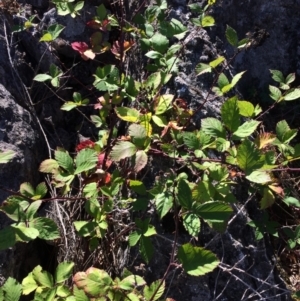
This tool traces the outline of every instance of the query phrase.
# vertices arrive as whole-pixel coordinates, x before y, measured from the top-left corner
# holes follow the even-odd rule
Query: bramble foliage
[[[284,189],[273,172],[289,167],[290,163],[300,158],[300,144],[290,144],[297,134],[297,129],[291,129],[285,120],[279,121],[273,132],[264,132],[261,120],[264,113],[259,105],[254,106],[251,102],[239,99],[237,95],[229,97],[246,71],[241,72],[230,78],[225,71],[228,61],[233,60],[237,53],[252,46],[248,39],[239,39],[235,30],[227,25],[226,38],[235,50],[234,58],[216,57],[209,64],[199,63],[195,70],[198,76],[211,72],[215,79],[212,85],[212,92],[226,99],[221,108],[221,118],[203,118],[199,130],[189,126],[191,121],[201,107],[193,111],[185,100],[176,98],[174,94],[163,94],[163,89],[177,72],[185,37],[189,31],[188,26],[175,19],[167,19],[167,0],[157,0],[156,4],[135,15],[132,21],[123,22],[118,16],[114,15],[102,4],[97,8],[97,14],[86,24],[95,30],[90,39],[90,45],[80,41],[72,43],[72,48],[79,53],[83,60],[96,60],[97,56],[109,51],[115,56],[117,64],[98,65],[94,77],[94,89],[102,93],[94,107],[98,113],[89,117],[99,131],[98,141],[86,140],[77,146],[75,157],[60,147],[54,153],[54,158],[43,161],[40,166],[40,172],[51,175],[51,186],[57,188],[58,194],[55,199],[67,200],[69,196],[84,200],[85,219],[72,222],[77,234],[88,242],[90,251],[97,250],[101,241],[110,235],[111,214],[116,210],[128,210],[137,213],[141,211],[146,213],[148,207],[154,207],[159,219],[173,211],[175,224],[182,223],[190,236],[196,238],[200,234],[201,224],[205,223],[217,231],[224,232],[233,212],[231,204],[238,203],[233,192],[240,179],[249,183],[249,194],[259,197],[260,209],[267,209],[280,199],[289,206],[300,207],[299,200],[285,194]],[[75,263],[63,262],[58,265],[54,276],[37,266],[22,282],[22,287],[10,277],[0,291],[0,300],[17,301],[22,293],[26,295],[35,291],[34,300],[141,300],[169,300],[164,297],[166,275],[148,286],[144,279],[125,270],[121,279],[117,277],[113,280],[107,271],[93,267],[73,275],[73,288],[64,283],[72,276],[72,269]],[[43,182],[35,188],[28,183],[23,183],[18,194],[9,197],[0,208],[14,223],[0,231],[0,249],[11,247],[17,242],[27,242],[38,237],[47,240],[53,240],[60,237],[58,226],[51,219],[38,216],[38,210],[43,201],[47,201],[47,186]],[[209,250],[188,243],[178,246],[175,238],[170,264],[181,268],[187,273],[194,276],[205,275],[219,266],[219,259]],[[146,263],[150,262],[153,252],[151,237],[158,234],[148,215],[144,214],[137,218],[127,232],[122,233],[130,247],[138,246],[141,257]],[[276,85],[269,85],[270,97],[275,101],[270,109],[282,102],[300,98],[300,89],[291,87],[296,75],[290,73],[286,78],[280,71],[270,70]],[[127,52],[135,47],[140,47],[147,59],[145,69],[147,76],[142,82],[125,72],[123,67]],[[151,189],[144,183],[142,175],[147,165],[158,157],[178,167],[158,175]],[[214,26],[214,19],[208,12],[215,1],[210,0],[204,9],[197,4],[188,5],[194,16],[189,22],[198,27]],[[272,221],[265,212],[265,221],[252,221],[248,224],[255,228],[256,239],[262,239],[265,233],[277,236],[280,225]],[[59,15],[77,17],[85,2],[53,0]],[[63,73],[56,65],[51,65],[49,74],[37,74],[33,80],[45,83],[49,81],[54,88],[59,88]],[[69,111],[89,105],[92,101],[74,90],[72,100],[66,100],[60,109]],[[64,28],[57,24],[49,27],[40,40],[46,42],[54,41]],[[290,249],[300,242],[299,226],[294,230],[288,227],[284,229]],[[104,34],[116,29],[121,33],[118,40],[111,42],[104,40]],[[6,163],[12,156],[11,152],[0,153],[0,163]],[[118,135],[117,127],[125,123],[126,136]],[[33,26],[31,18],[24,27]],[[127,176],[128,171],[136,176]]]

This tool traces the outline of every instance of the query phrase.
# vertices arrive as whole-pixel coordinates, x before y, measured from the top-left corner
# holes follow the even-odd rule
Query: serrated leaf
[[[60,233],[58,227],[55,222],[51,219],[42,217],[37,217],[39,218],[36,218],[29,223],[31,227],[33,227],[38,230],[39,234],[38,235],[39,238],[46,240],[52,240],[60,238]]]
[[[155,200],[156,210],[161,220],[168,212],[169,212],[173,205],[173,198],[171,194],[168,192],[166,191],[156,195]]]
[[[206,118],[201,120],[201,130],[206,134],[215,137],[220,137],[225,139],[226,137],[225,129],[224,128],[222,124],[218,119],[214,118]]]
[[[135,246],[140,239],[142,235],[136,231],[135,231],[129,234],[129,246]]]
[[[39,233],[39,232],[37,229],[30,227],[29,228],[21,225],[11,225],[11,226],[14,230],[16,236],[15,236],[17,241],[26,242],[30,241],[38,237]]]
[[[269,85],[269,90],[271,94],[270,95],[271,98],[276,101],[279,101],[282,95],[282,93],[279,88],[275,87],[276,86]]]
[[[136,275],[130,275],[123,279],[122,280],[117,286],[124,290],[131,291],[135,290],[137,287],[144,286],[146,283],[144,279],[140,276]]]
[[[75,297],[75,301],[90,301],[90,299],[88,298],[83,290],[79,290],[76,286],[74,286],[73,291],[73,293]]]
[[[221,90],[225,87],[229,85],[230,85],[230,83],[227,77],[224,73],[221,73],[218,78],[218,86]]]
[[[41,266],[36,266],[32,272],[33,278],[39,285],[49,288],[52,288],[54,283],[53,284],[53,279],[52,275],[48,272],[46,271],[42,271],[42,267]]]
[[[132,137],[132,142],[138,147],[143,148],[146,141],[147,133],[145,127],[139,124],[131,124],[129,127],[128,131],[130,136]]]
[[[59,165],[57,161],[53,159],[46,159],[40,164],[39,171],[45,173],[52,173],[57,169],[59,168]]]
[[[26,217],[28,221],[31,221],[36,215],[37,210],[38,210],[42,203],[42,201],[40,200],[36,201],[35,201],[32,203],[30,205],[26,210]]]
[[[238,101],[237,104],[239,109],[239,113],[241,116],[248,117],[252,117],[254,113],[255,110],[253,104],[247,101]]]
[[[193,150],[196,150],[200,148],[201,147],[200,142],[196,134],[194,133],[189,132],[185,132],[183,135],[183,140],[185,145],[189,148]]]
[[[163,57],[161,53],[156,51],[151,50],[151,51],[148,52],[144,55],[150,58],[151,59],[157,59]]]
[[[200,75],[206,73],[210,73],[212,71],[212,67],[210,65],[202,63],[200,63],[196,66],[195,70],[197,75]]]
[[[22,287],[20,283],[17,280],[10,277],[9,277],[4,284],[2,288],[5,293],[5,301],[18,301],[21,296],[22,292]]]
[[[147,191],[145,185],[144,186],[143,182],[136,180],[129,180],[129,185],[132,190],[138,194],[142,195],[146,195],[147,193]]]
[[[271,133],[263,132],[255,139],[255,144],[257,145],[258,149],[263,149],[275,140],[276,136],[275,135]]]
[[[192,190],[192,200],[200,203],[204,203],[213,199],[216,192],[216,191],[213,185],[208,181],[199,181]]]
[[[66,298],[63,300],[66,300],[67,301],[67,300],[66,296],[67,298],[71,293],[71,292],[67,286],[63,285],[59,285],[58,287],[57,285],[56,291],[56,295],[59,297]]]
[[[147,301],[148,301],[151,299],[154,301],[158,300],[164,293],[165,289],[165,282],[161,283],[161,281],[160,280],[154,281],[156,282],[151,283],[150,287],[146,286],[145,287],[143,291],[143,294]]]
[[[178,200],[181,206],[185,207],[186,209],[190,209],[192,205],[192,195],[191,190],[189,186],[186,182],[185,180],[181,179],[180,180],[178,184],[178,192],[177,194]]]
[[[70,155],[66,152],[64,151],[56,150],[55,153],[55,158],[59,166],[65,169],[69,174],[73,174],[74,172],[73,160]]]
[[[38,288],[38,284],[37,283],[34,279],[32,272],[30,273],[29,273],[27,277],[24,278],[22,282],[22,286],[23,294],[26,295],[30,294],[32,292],[37,288]]]
[[[153,246],[149,237],[142,236],[140,240],[140,249],[139,247],[140,253],[144,261],[148,264],[152,257],[154,252],[154,250]]]
[[[148,157],[145,151],[144,150],[140,150],[136,152],[135,156],[135,160],[134,171],[137,172],[141,171],[147,164],[148,161]]]
[[[40,199],[41,198],[42,198],[47,194],[48,190],[46,185],[45,182],[42,182],[38,184],[35,190],[35,195],[38,195]]]
[[[210,251],[200,247],[195,247],[188,243],[179,247],[178,252],[178,257],[182,264],[184,271],[193,276],[199,276],[204,275],[212,271],[219,265],[219,261],[215,254]]]
[[[65,102],[61,107],[61,110],[68,111],[69,111],[77,107],[78,105],[77,103],[70,101]]]
[[[10,161],[11,161],[11,160],[16,154],[15,152],[11,150],[9,150],[2,152],[1,150],[0,153],[0,164],[7,163]]]
[[[233,97],[223,103],[221,110],[221,116],[222,120],[227,128],[232,132],[236,131],[240,125],[239,108],[238,109],[237,97]]]
[[[233,28],[228,25],[227,25],[225,34],[226,36],[227,41],[233,46],[236,47],[238,46],[238,38],[237,33]]]
[[[300,98],[300,90],[299,88],[295,88],[294,90],[288,93],[284,96],[284,100],[289,101],[294,100]]]
[[[113,147],[110,155],[113,161],[119,161],[122,159],[133,156],[136,152],[137,150],[136,146],[132,143],[127,141],[119,141],[121,142],[117,142],[115,146]]]
[[[199,217],[195,214],[193,213],[188,213],[183,216],[183,224],[185,228],[191,236],[196,237],[200,232],[200,225],[201,225]]]
[[[85,148],[78,153],[75,160],[76,164],[76,169],[74,173],[77,174],[84,172],[85,172],[96,167],[98,160],[97,152],[93,149]]]
[[[246,176],[246,180],[247,179],[251,182],[259,184],[265,184],[272,181],[272,179],[269,174],[265,171],[253,171],[253,172]]]
[[[290,128],[288,124],[285,120],[281,120],[283,121],[278,122],[276,126],[276,130],[277,138],[280,142],[286,144],[290,142],[297,134],[297,130],[295,129],[290,129]]]
[[[155,110],[156,115],[160,115],[164,113],[172,107],[171,104],[174,97],[174,95],[170,94],[165,94],[167,95],[162,95],[158,97],[157,102],[157,104]]]
[[[161,73],[159,72],[154,72],[156,73],[151,73],[143,84],[145,88],[147,88],[151,90],[151,95],[155,95],[157,93],[157,89],[158,89],[161,83],[162,79]]]
[[[137,110],[133,108],[122,107],[118,107],[114,109],[116,113],[119,118],[125,121],[132,122],[137,122],[139,119],[140,114]]]
[[[74,266],[74,262],[61,262],[57,267],[55,273],[55,282],[58,283],[64,282],[66,280],[71,277],[73,268]]]
[[[275,199],[274,195],[268,188],[264,188],[263,195],[263,196],[260,202],[260,209],[262,210],[267,208],[273,205],[275,201]]]
[[[260,123],[259,121],[253,120],[249,120],[251,121],[247,121],[240,126],[238,128],[233,134],[232,137],[233,140],[239,140],[243,138],[248,137],[253,134],[256,129]]]
[[[54,25],[50,25],[47,30],[50,34],[52,38],[52,40],[55,40],[64,29],[65,27],[63,25],[57,24],[52,24]]]
[[[238,166],[248,174],[252,172],[254,169],[258,169],[263,166],[263,162],[260,162],[260,152],[255,147],[254,143],[248,140],[244,140],[237,150],[237,154],[236,158],[238,163]]]
[[[285,82],[285,84],[289,85],[290,84],[295,81],[296,78],[295,73],[291,73],[286,77]]]
[[[74,275],[73,280],[75,284],[79,289],[83,289],[86,293],[92,296],[96,296],[100,294],[104,296],[106,292],[109,288],[112,283],[112,279],[106,271],[91,267],[85,272],[79,272]]]
[[[28,182],[27,182],[20,184],[20,193],[25,196],[30,198],[35,195],[35,190],[32,185]]]
[[[94,221],[74,221],[74,226],[76,230],[79,234],[80,236],[85,237],[91,236],[94,235],[95,232],[98,227],[98,223]]]
[[[270,68],[270,71],[272,75],[272,79],[276,81],[277,82],[282,83],[286,82],[285,81],[284,77],[281,71],[277,70],[271,70]]]
[[[206,221],[209,222],[214,222],[223,223],[227,222],[233,211],[231,207],[229,205],[222,202],[215,201],[211,201],[203,204],[197,205],[195,207],[194,212],[196,213]]]

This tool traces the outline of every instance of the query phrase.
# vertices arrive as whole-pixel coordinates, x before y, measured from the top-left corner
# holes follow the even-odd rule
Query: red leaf
[[[101,169],[102,167],[105,155],[105,153],[102,153],[98,155],[98,165]],[[107,159],[106,162],[105,167],[108,168],[111,166],[112,162],[111,160]]]
[[[84,42],[73,42],[72,44],[71,42],[71,47],[76,51],[77,51],[82,54],[83,53],[89,48],[87,44]]]
[[[83,141],[76,146],[76,151],[78,152],[86,148],[93,148],[95,144],[94,142],[88,139],[84,141]]]

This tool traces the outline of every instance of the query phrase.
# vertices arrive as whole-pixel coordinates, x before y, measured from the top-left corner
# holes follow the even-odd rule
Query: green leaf
[[[269,90],[271,94],[270,95],[271,98],[276,101],[279,101],[282,95],[282,93],[279,88],[275,87],[276,86],[269,85]]]
[[[237,154],[236,158],[238,163],[238,165],[242,170],[246,172],[246,174],[250,174],[254,169],[258,169],[263,166],[263,162],[260,161],[260,153],[258,149],[256,148],[254,143],[247,139],[248,140],[244,140],[237,150]]]
[[[45,182],[42,182],[38,184],[35,190],[35,195],[38,196],[40,197],[38,198],[42,198],[47,194],[48,190],[46,185]]]
[[[111,155],[112,160],[116,161],[120,161],[122,159],[133,156],[136,152],[137,150],[135,145],[130,142],[126,141],[118,141],[114,147],[113,147],[110,155]]]
[[[76,299],[75,301],[90,301],[90,299],[88,298],[83,290],[79,290],[76,286],[74,286],[73,293]]]
[[[285,197],[283,200],[283,202],[287,204],[288,206],[292,206],[299,207],[300,209],[300,201],[297,199],[293,197]]]
[[[5,293],[5,301],[18,301],[21,296],[22,292],[22,287],[20,283],[17,280],[10,277],[6,280],[6,281],[2,288]]]
[[[36,218],[29,223],[31,227],[33,227],[38,230],[39,234],[38,235],[39,238],[46,240],[52,240],[60,238],[60,235],[58,227],[55,222],[51,219],[42,217],[37,217],[39,218]]]
[[[136,275],[131,275],[123,279],[122,280],[117,286],[124,290],[131,291],[135,290],[137,287],[144,286],[146,283],[144,279],[140,276]]]
[[[115,91],[119,89],[119,72],[115,65],[105,65],[103,68],[99,67],[96,69],[95,80],[93,84],[99,91]]]
[[[14,229],[10,226],[9,226],[5,228],[1,230],[0,231],[0,250],[2,250],[7,249],[15,245],[16,241],[15,237],[15,233]]]
[[[201,120],[201,128],[204,133],[211,136],[216,137],[226,138],[226,134],[224,128],[222,124],[218,119],[214,118],[206,118]]]
[[[227,25],[225,34],[226,36],[227,41],[233,46],[236,47],[238,46],[238,38],[237,33],[233,28],[228,25]]]
[[[181,205],[187,209],[190,209],[192,205],[192,195],[191,190],[189,186],[184,179],[180,179],[178,185],[178,192],[177,194],[178,200],[180,204]]]
[[[213,185],[208,181],[199,181],[195,186],[192,191],[192,197],[193,201],[198,201],[196,202],[204,203],[213,199],[216,192],[216,191]]]
[[[59,165],[57,161],[53,159],[45,159],[41,164],[39,168],[39,171],[45,173],[52,173],[59,168]]]
[[[72,276],[72,272],[74,265],[74,263],[72,262],[61,262],[57,267],[55,273],[55,282],[58,283],[64,282],[66,280]]]
[[[170,94],[165,94],[167,95],[162,95],[158,97],[157,102],[157,104],[155,110],[156,115],[160,115],[164,113],[172,107],[171,105],[173,98],[174,100],[174,95]]]
[[[144,261],[148,264],[152,257],[154,252],[154,250],[153,246],[149,237],[142,236],[140,240],[140,246],[139,250],[142,257]]]
[[[69,296],[71,293],[71,292],[67,286],[63,285],[59,285],[58,287],[57,285],[56,294],[57,296],[62,297],[64,298]],[[63,299],[66,300],[68,299]]]
[[[56,150],[55,153],[55,158],[60,167],[64,168],[69,174],[74,174],[74,171],[73,160],[67,152],[65,151]]]
[[[39,42],[50,42],[54,40],[51,34],[52,33],[47,32],[40,38]],[[40,81],[45,81],[43,80],[37,80]],[[34,80],[36,80],[35,77]]]
[[[39,74],[37,75],[32,79],[39,82],[42,82],[47,81],[52,79],[53,78],[49,75],[45,74]]]
[[[118,107],[114,109],[116,113],[119,118],[125,121],[132,122],[137,122],[139,119],[140,114],[137,110],[133,108],[122,107]]]
[[[137,146],[143,148],[144,145],[146,140],[145,140],[147,136],[146,128],[143,126],[139,124],[131,124],[128,129],[129,135],[130,136],[132,137],[132,142]]]
[[[23,279],[22,284],[23,294],[26,295],[30,294],[32,292],[39,287],[38,286],[37,282],[34,279],[32,272],[28,274],[28,276]]]
[[[239,113],[241,116],[248,117],[252,117],[254,113],[255,110],[253,104],[247,101],[238,101],[237,104],[239,109]]]
[[[200,232],[200,220],[198,216],[196,214],[192,213],[188,213],[183,216],[183,224],[185,228],[191,236],[196,237]]]
[[[51,274],[50,273],[46,271],[42,271],[42,267],[41,266],[36,266],[32,272],[33,277],[36,282],[40,285],[48,288],[52,288],[54,284],[53,282],[53,278]]]
[[[210,65],[202,63],[200,63],[197,65],[196,66],[195,70],[197,75],[200,75],[206,73],[210,73],[212,71],[212,67]]]
[[[147,193],[147,191],[145,185],[144,186],[143,182],[136,180],[129,180],[129,185],[132,190],[138,194],[142,195],[146,195]]]
[[[150,287],[146,286],[145,287],[143,291],[143,294],[147,301],[148,301],[151,299],[154,301],[158,300],[164,293],[165,289],[165,282],[162,283],[162,285],[160,280],[154,281],[156,282],[151,283]]]
[[[235,140],[239,140],[243,138],[248,137],[253,134],[253,133],[261,122],[254,120],[249,120],[251,121],[247,121],[240,126],[238,128],[233,134],[232,139]]]
[[[143,84],[146,89],[151,90],[151,95],[155,96],[154,95],[158,92],[157,91],[161,84],[162,78],[162,77],[160,72],[154,72],[156,73],[151,73]]]
[[[166,52],[169,46],[169,41],[166,36],[163,35],[159,33],[155,33],[151,38],[150,41],[152,46],[154,50],[159,52],[163,54],[164,53]]]
[[[98,223],[94,221],[74,221],[74,226],[76,230],[77,232],[78,230],[79,235],[83,237],[93,236],[95,232],[98,227]]]
[[[26,217],[28,221],[30,221],[35,217],[36,213],[40,206],[41,206],[42,202],[41,200],[37,200],[39,201],[35,201],[32,203],[30,205],[26,210]]]
[[[62,106],[61,109],[61,110],[68,111],[69,111],[77,107],[78,105],[77,103],[70,101],[65,102]]]
[[[231,84],[230,83],[227,77],[224,73],[221,73],[218,78],[218,85],[220,89],[222,89],[227,86]]]
[[[285,81],[284,77],[281,71],[277,70],[271,70],[270,68],[270,71],[272,75],[272,79],[276,81],[277,82],[282,83],[286,82]]]
[[[234,76],[231,81],[231,87],[233,88],[238,82],[242,77],[243,75],[246,71],[243,71],[239,73]]]
[[[30,227],[30,228],[20,225],[11,225],[11,226],[14,230],[16,236],[15,236],[17,241],[27,242],[34,239],[38,237],[39,233],[39,232],[37,229],[33,228]]]
[[[178,257],[182,264],[184,270],[190,275],[195,276],[199,276],[204,275],[212,271],[219,265],[219,261],[215,254],[210,251],[200,247],[195,247],[189,243],[179,246],[178,253]]]
[[[159,116],[153,115],[152,118],[153,122],[158,126],[160,127],[164,127],[167,126],[167,122],[165,117],[163,116]]]
[[[194,212],[196,213],[206,221],[209,222],[216,222],[220,223],[227,222],[233,211],[231,207],[229,205],[222,202],[216,201],[211,201],[203,204],[197,205],[195,207]]]
[[[167,191],[164,191],[164,192],[157,195],[156,194],[155,201],[156,209],[161,220],[168,212],[169,212],[173,205],[173,198],[171,194]]]
[[[290,142],[297,134],[297,130],[295,129],[293,129],[291,130],[288,124],[285,120],[281,120],[283,121],[278,122],[276,126],[276,130],[277,138],[281,143],[286,144]]]
[[[154,51],[152,50],[148,52],[144,55],[147,57],[152,58],[150,59],[155,59],[162,58],[163,56],[160,52]]]
[[[129,234],[129,246],[135,246],[140,239],[142,235],[136,231],[135,231]]]
[[[75,284],[79,289],[83,289],[86,293],[92,296],[96,296],[100,294],[104,296],[106,292],[110,287],[112,283],[112,279],[106,271],[91,267],[85,272],[79,272],[74,275],[73,280]]]
[[[96,167],[98,160],[97,152],[93,149],[86,148],[86,149],[81,150],[77,155],[75,160],[76,164],[76,169],[74,173],[77,174],[84,172],[85,172]]]
[[[221,114],[222,120],[227,128],[232,132],[236,131],[240,125],[239,108],[238,109],[237,97],[233,97],[223,103],[221,110]]]
[[[9,150],[2,152],[0,150],[0,164],[7,163],[10,161],[11,161],[11,160],[16,154],[15,152],[11,150]]]
[[[275,201],[275,199],[274,195],[268,188],[264,188],[263,192],[263,196],[260,202],[260,209],[262,210],[267,208],[273,205]]]
[[[296,78],[295,73],[292,73],[288,75],[285,80],[285,84],[289,85],[290,84],[295,81]]]
[[[284,96],[284,100],[289,101],[294,100],[300,98],[300,89],[298,88],[296,88]]]
[[[59,24],[52,24],[54,25],[50,25],[47,30],[51,35],[52,36],[52,40],[55,40],[64,29],[65,27]]]
[[[210,27],[215,25],[215,21],[213,17],[208,15],[204,16],[201,20],[201,23],[202,27]]]
[[[191,132],[185,132],[183,135],[183,140],[185,145],[189,148],[193,150],[197,150],[201,147],[200,142],[196,134]]]
[[[28,182],[27,182],[20,184],[20,193],[25,196],[30,198],[35,195],[35,190],[32,185]]]
[[[215,68],[222,63],[225,59],[225,57],[221,56],[218,57],[218,58],[210,62],[209,65],[210,66],[213,68]]]
[[[269,174],[265,171],[254,171],[250,174],[245,178],[254,183],[261,184],[265,184],[272,181],[272,179]]]

